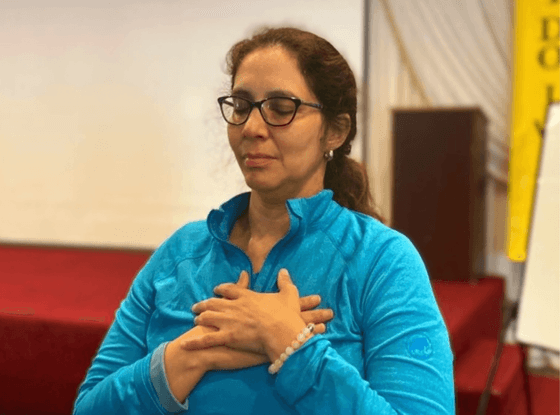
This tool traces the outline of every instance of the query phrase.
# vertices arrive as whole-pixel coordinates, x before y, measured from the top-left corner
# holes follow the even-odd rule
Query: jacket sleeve
[[[363,287],[363,292],[359,294],[361,315],[357,317],[363,332],[364,378],[357,369],[342,358],[325,338],[317,334],[288,359],[277,375],[276,388],[281,397],[300,414],[343,414],[366,415],[412,414],[447,415],[455,414],[455,402],[453,378],[453,362],[448,333],[436,303],[425,267],[417,251],[407,238],[402,235],[392,242],[390,247],[374,265]]]
[[[151,351],[148,350],[146,334],[149,320],[154,310],[154,289],[153,280],[157,270],[164,265],[162,246],[152,257],[134,280],[128,293],[116,313],[115,319],[107,333],[79,389],[73,412],[74,415],[106,414],[110,413],[127,414],[169,414],[187,410],[187,402],[179,403],[172,396],[166,383],[162,360],[165,343]]]

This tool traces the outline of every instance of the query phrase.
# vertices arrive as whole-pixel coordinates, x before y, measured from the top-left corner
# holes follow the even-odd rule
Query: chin
[[[268,193],[273,192],[278,189],[278,186],[268,182],[259,181],[255,180],[248,180],[246,179],[245,181],[248,187],[253,191],[265,193]]]
[[[284,199],[303,197],[307,197],[315,194],[323,189],[323,179],[319,180],[295,180],[292,178],[271,174],[258,174],[258,172],[245,172],[244,177],[246,185],[253,191]]]

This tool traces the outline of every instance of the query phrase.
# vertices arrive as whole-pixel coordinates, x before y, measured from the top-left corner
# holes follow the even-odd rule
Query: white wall
[[[237,3],[230,0],[149,1],[67,0],[1,0],[0,5],[0,241],[141,247],[153,248],[184,222],[205,218],[209,210],[245,188],[227,144],[225,128],[215,99],[228,88],[224,57],[230,46],[263,24],[292,24],[313,31],[329,40],[345,55],[360,81],[362,66],[362,0],[286,0],[280,3],[254,0]]]

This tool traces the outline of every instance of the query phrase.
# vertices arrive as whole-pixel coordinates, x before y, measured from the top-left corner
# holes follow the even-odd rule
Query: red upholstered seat
[[[450,334],[454,354],[456,360],[469,348],[470,344],[478,338],[493,338],[497,340],[502,322],[502,306],[504,295],[504,280],[499,277],[486,277],[474,283],[432,280],[432,286],[439,306]]]
[[[48,413],[69,414],[79,386],[106,332],[113,321],[115,312],[126,295],[133,279],[149,256],[149,252],[136,252],[111,250],[36,248],[17,246],[0,246],[0,331],[2,340],[0,344],[0,414],[44,414]]]

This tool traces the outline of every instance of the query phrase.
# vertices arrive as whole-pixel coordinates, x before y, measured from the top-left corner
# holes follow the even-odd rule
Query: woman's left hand
[[[195,318],[195,324],[199,325],[215,327],[217,331],[183,341],[181,347],[187,350],[202,349],[217,346],[223,346],[268,355],[271,360],[276,358],[297,335],[306,325],[301,315],[298,289],[292,282],[287,270],[281,269],[278,275],[278,293],[258,293],[248,289],[249,278],[247,272],[242,273],[238,284],[223,284],[216,287],[214,292],[223,298],[212,298],[195,304],[192,309],[194,313],[200,314]]]

